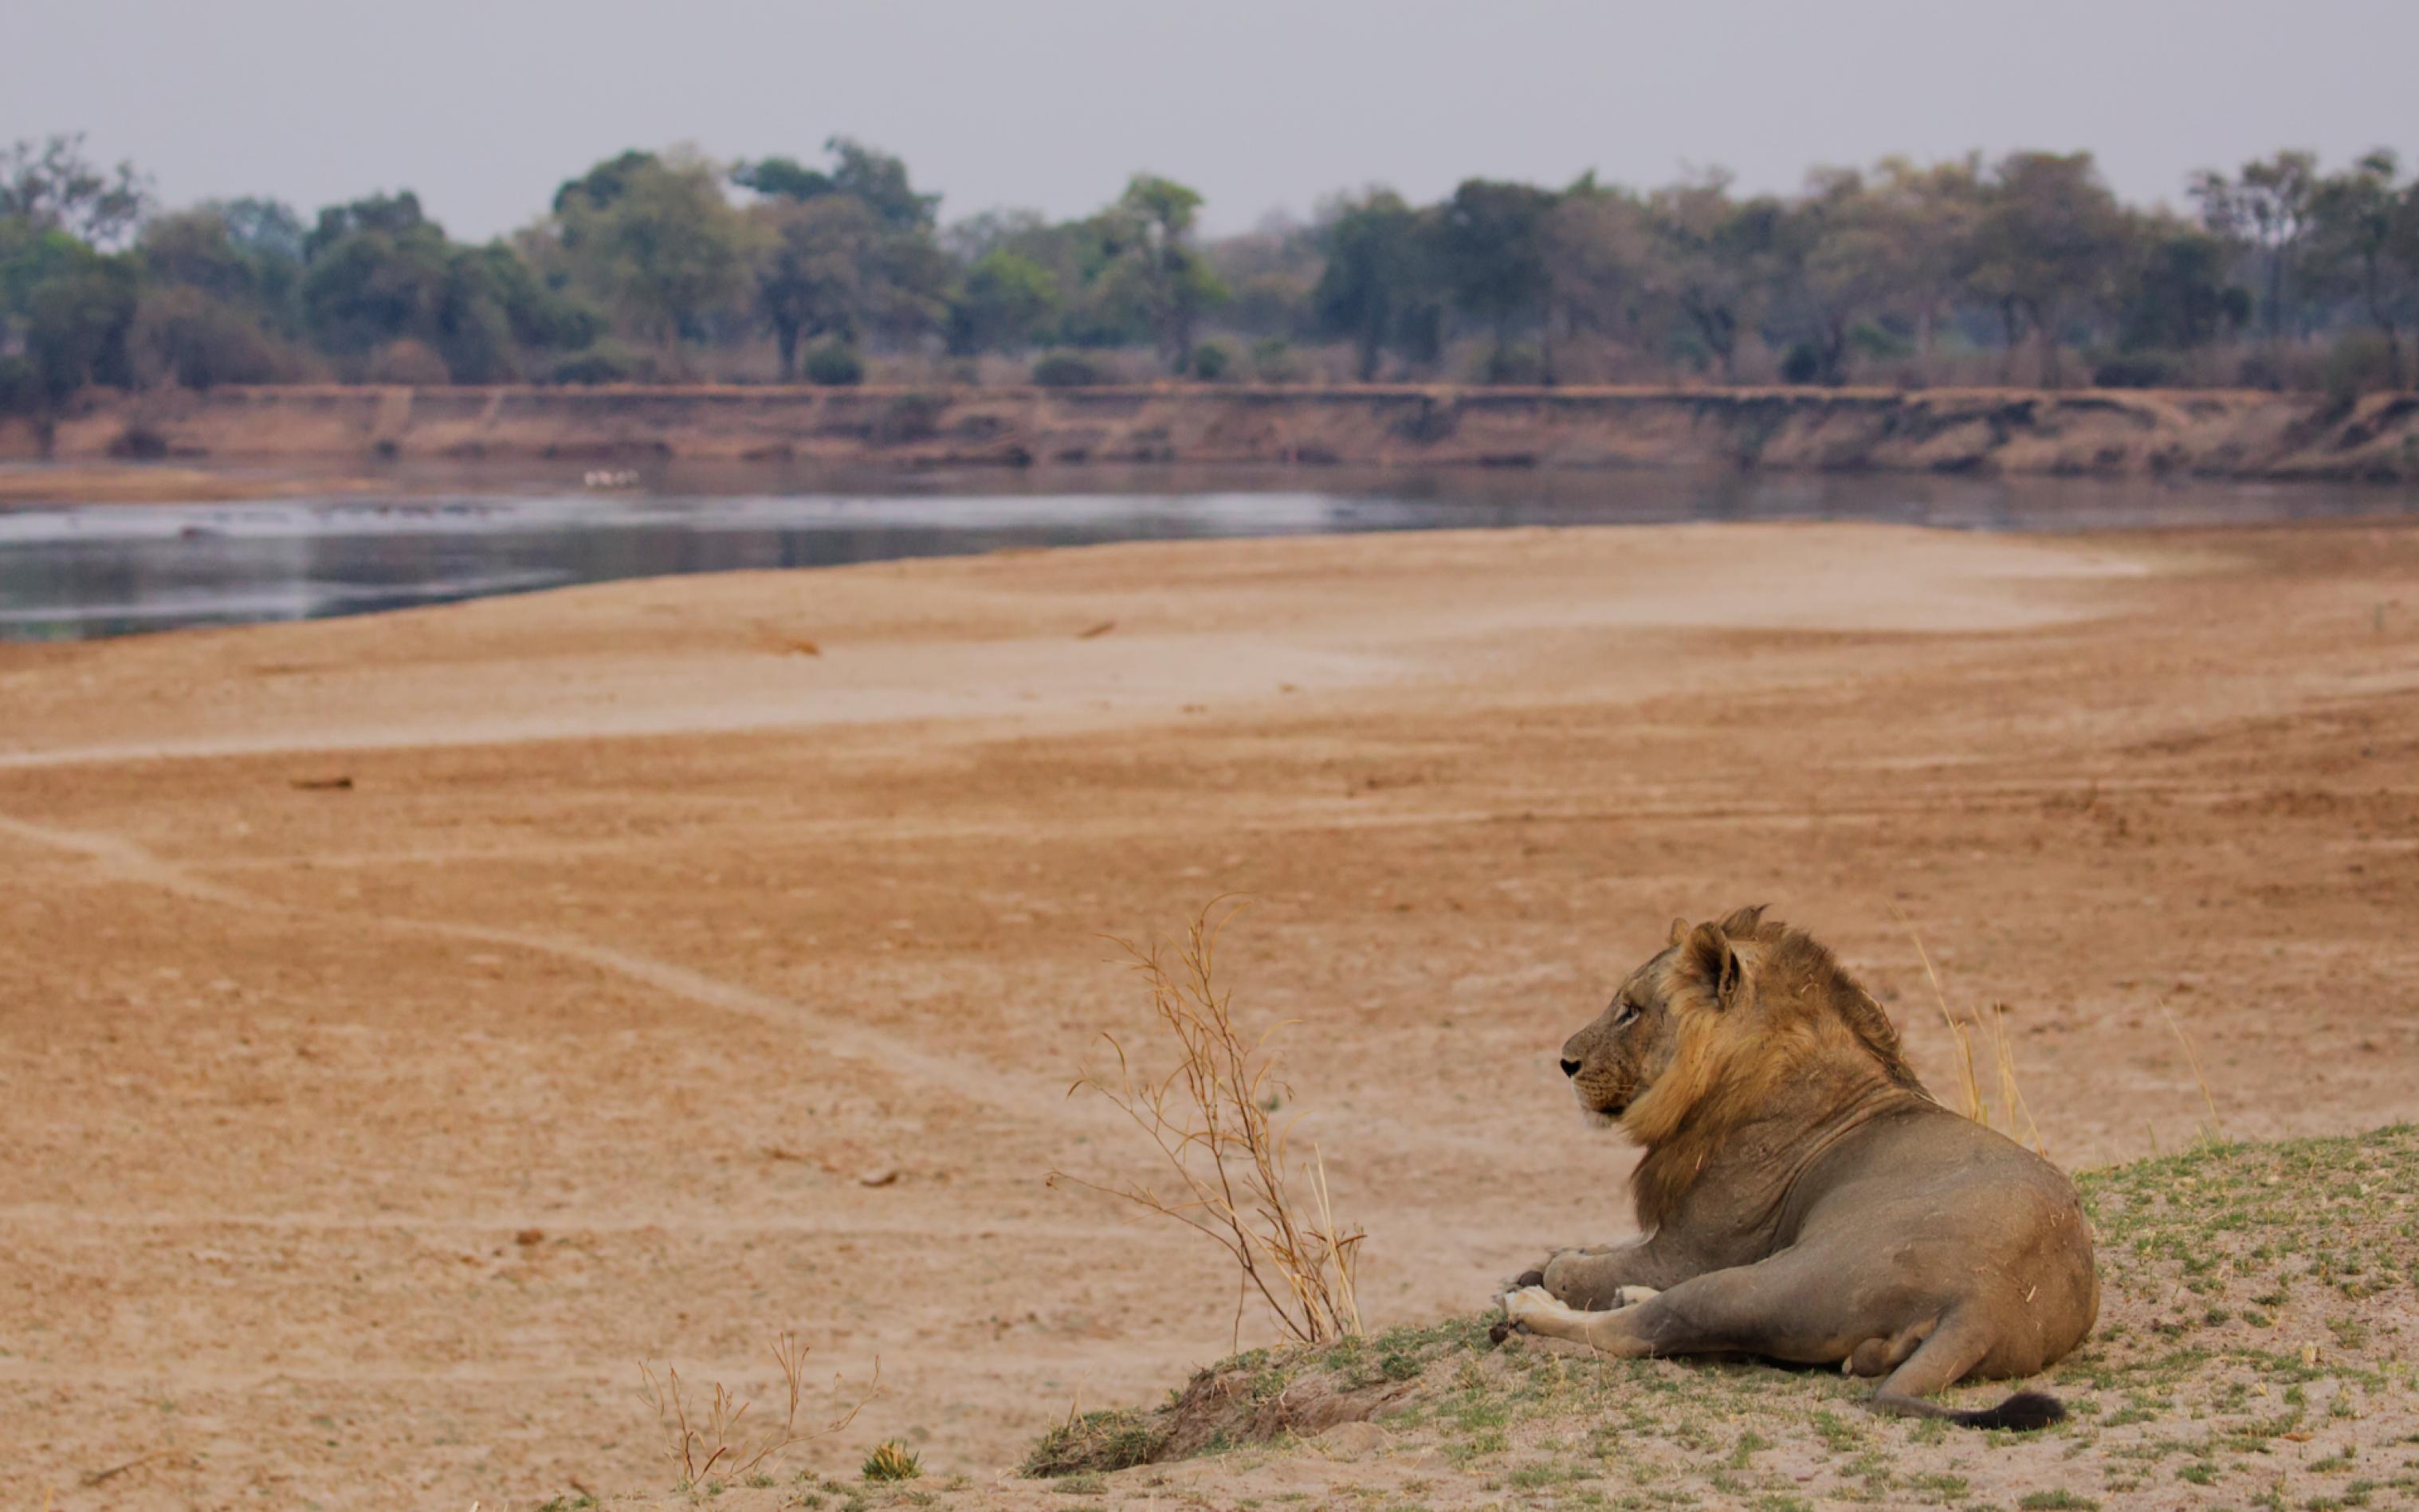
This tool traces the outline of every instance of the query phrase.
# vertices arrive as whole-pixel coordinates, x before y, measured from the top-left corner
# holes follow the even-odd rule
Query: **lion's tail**
[[[1971,1428],[2036,1432],[2062,1421],[2068,1415],[2062,1402],[2048,1394],[2035,1391],[2018,1391],[1992,1408],[1967,1411],[1956,1410],[1925,1398],[1885,1391],[1869,1399],[1872,1410],[1902,1415],[1942,1419]]]

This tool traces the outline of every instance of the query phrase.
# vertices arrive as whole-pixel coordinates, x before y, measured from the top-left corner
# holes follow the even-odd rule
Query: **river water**
[[[1164,469],[1134,473],[922,475],[836,481],[766,471],[663,471],[625,487],[588,488],[579,477],[503,473],[398,479],[391,490],[198,503],[0,505],[0,640],[78,640],[182,627],[351,614],[618,579],[745,569],[816,566],[901,558],[1120,541],[1428,529],[1731,520],[1857,519],[2023,532],[2419,516],[2419,489],[2375,486],[1650,472],[1407,474]]]

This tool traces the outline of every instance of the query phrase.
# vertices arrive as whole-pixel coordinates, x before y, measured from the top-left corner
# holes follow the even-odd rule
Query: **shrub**
[[[1204,342],[1195,347],[1191,354],[1189,364],[1193,377],[1203,381],[1216,382],[1225,376],[1233,362],[1232,353],[1224,345],[1214,342]]]
[[[44,407],[44,393],[40,376],[31,359],[20,354],[0,354],[0,415],[28,415],[39,412]]]
[[[810,346],[804,356],[803,374],[810,383],[820,386],[836,387],[854,386],[863,381],[864,363],[853,347],[835,338],[828,338]]]
[[[137,374],[148,382],[174,382],[195,390],[222,383],[270,383],[304,376],[310,365],[307,358],[265,328],[255,316],[196,288],[175,286],[148,290],[140,301],[130,339]]]
[[[900,1442],[893,1440],[881,1443],[868,1455],[861,1467],[861,1473],[866,1480],[879,1482],[895,1482],[920,1478],[921,1471],[919,1458]]]
[[[2321,368],[2322,385],[2331,401],[2347,404],[2363,393],[2389,388],[2393,381],[2392,360],[2384,338],[2377,332],[2365,331],[2346,333],[2335,340],[2327,350]]]
[[[1300,364],[1289,344],[1281,337],[1267,337],[1256,343],[1252,350],[1252,359],[1256,375],[1261,382],[1279,384],[1292,381],[1300,376]]]
[[[1110,381],[1108,375],[1091,359],[1073,351],[1054,351],[1043,356],[1033,363],[1030,370],[1030,381],[1039,386],[1055,388],[1097,386]]]
[[[638,380],[652,375],[653,361],[608,336],[558,360],[550,372],[553,382],[563,384],[602,384]]]
[[[1194,918],[1181,944],[1126,947],[1150,996],[1163,1039],[1175,1053],[1176,1068],[1163,1077],[1137,1072],[1122,1042],[1103,1034],[1117,1063],[1115,1072],[1088,1071],[1075,1085],[1099,1094],[1137,1126],[1178,1183],[1166,1196],[1144,1181],[1111,1186],[1053,1170],[1046,1184],[1084,1187],[1176,1219],[1225,1249],[1239,1269],[1239,1291],[1256,1291],[1287,1334],[1306,1344],[1327,1343],[1362,1334],[1355,1273],[1364,1234],[1337,1224],[1316,1146],[1310,1161],[1288,1169],[1284,1125],[1273,1115],[1292,1095],[1277,1075],[1269,1032],[1250,1033],[1236,1022],[1214,970],[1215,944],[1230,913],[1213,922],[1207,910]]]
[[[441,357],[430,347],[408,336],[390,342],[374,353],[364,376],[370,382],[416,386],[440,386],[450,384],[453,375]]]
[[[2181,363],[2170,354],[2152,350],[2115,355],[2096,364],[2091,375],[2094,386],[2102,388],[2140,389],[2169,387],[2175,385],[2181,374]]]

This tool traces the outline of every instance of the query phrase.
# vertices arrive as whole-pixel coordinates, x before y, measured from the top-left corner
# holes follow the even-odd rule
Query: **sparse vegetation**
[[[1092,1089],[1123,1113],[1148,1136],[1179,1184],[1165,1195],[1145,1182],[1107,1185],[1053,1171],[1049,1181],[1100,1191],[1188,1226],[1226,1251],[1238,1267],[1243,1290],[1259,1297],[1288,1335],[1306,1344],[1323,1344],[1362,1332],[1353,1272],[1364,1235],[1338,1226],[1317,1152],[1299,1170],[1288,1164],[1287,1130],[1271,1110],[1292,1101],[1267,1046],[1282,1024],[1251,1037],[1237,1024],[1214,971],[1215,945],[1231,911],[1213,923],[1207,909],[1191,922],[1181,944],[1141,949],[1122,941],[1150,995],[1155,1015],[1175,1055],[1175,1066],[1157,1080],[1138,1072],[1115,1036],[1103,1036],[1117,1061],[1115,1073],[1087,1072],[1070,1090]]]
[[[2033,1440],[1993,1434],[1962,1440],[1941,1423],[1872,1417],[1861,1411],[1870,1384],[1742,1361],[1621,1361],[1489,1346],[1487,1317],[1461,1318],[1327,1344],[1248,1351],[1202,1372],[1156,1412],[1097,1412],[1052,1430],[1025,1461],[1028,1475],[1101,1474],[1138,1463],[1284,1444],[1360,1412],[1497,1488],[1592,1506],[1878,1504],[2080,1509],[2119,1504],[2156,1487],[2231,1489],[2240,1504],[2361,1505],[2388,1487],[2419,1491],[2419,1437],[2409,1400],[2419,1377],[2381,1321],[2410,1319],[2419,1277],[2419,1129],[2399,1125],[2357,1137],[2200,1147],[2077,1177],[2099,1238],[2104,1303],[2098,1333],[2049,1375],[2073,1416]],[[1972,1451],[1910,1465],[1909,1455],[1964,1442]],[[1590,1482],[1656,1490],[1597,1493]],[[1979,1400],[2005,1386],[1964,1387]]]
[[[901,1482],[919,1478],[922,1473],[919,1457],[897,1440],[890,1440],[878,1444],[868,1454],[861,1467],[862,1478],[873,1482]]]
[[[880,1391],[879,1361],[867,1390],[840,1414],[823,1423],[801,1425],[805,1362],[810,1349],[787,1330],[775,1335],[769,1348],[783,1378],[787,1403],[779,1425],[761,1429],[744,1421],[753,1406],[718,1382],[708,1383],[702,1402],[692,1400],[692,1390],[675,1369],[667,1368],[660,1377],[649,1363],[639,1364],[644,1394],[665,1437],[665,1456],[676,1466],[683,1487],[698,1486],[715,1474],[740,1479],[777,1466],[787,1450],[843,1431]]]

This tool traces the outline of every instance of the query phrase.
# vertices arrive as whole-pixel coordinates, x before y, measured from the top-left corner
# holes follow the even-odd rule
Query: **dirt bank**
[[[1101,1029],[1137,1041],[1148,1007],[1098,936],[1168,928],[1222,891],[1256,899],[1223,947],[1239,1013],[1287,1030],[1296,1140],[1318,1145],[1343,1214],[1370,1230],[1363,1304],[1374,1328],[1466,1314],[1510,1265],[1626,1232],[1626,1152],[1579,1126],[1552,1052],[1678,914],[1760,901],[1831,941],[1899,1016],[1919,1072],[1953,1086],[1953,1056],[1902,911],[1960,1006],[2008,1003],[2026,1096],[2055,1157],[2079,1165],[2178,1149],[2210,1116],[2165,1012],[2190,1034],[2226,1130],[2244,1136],[2355,1131],[2407,1115],[2418,1070],[2419,529],[2353,527],[2044,540],[1852,526],[1709,526],[1152,545],[614,585],[370,618],[0,651],[0,1457],[19,1502],[71,1508],[510,1506],[670,1485],[639,1360],[777,1401],[767,1337],[786,1326],[812,1345],[810,1410],[882,1370],[884,1396],[804,1465],[844,1477],[876,1439],[911,1442],[933,1476],[993,1479],[1070,1408],[1143,1402],[1235,1347],[1234,1285],[1206,1243],[1042,1182],[1053,1167],[1105,1180],[1144,1171],[1130,1131],[1065,1089]]]
[[[417,457],[638,461],[649,459],[785,459],[912,466],[1101,462],[1577,468],[1713,465],[1760,469],[2419,480],[2419,394],[2382,394],[2341,405],[2318,396],[2238,393],[1603,389],[1523,391],[1368,387],[1333,389],[1194,387],[1119,390],[501,389],[283,388],[91,396],[48,433],[48,455],[62,461],[118,457],[332,459]],[[41,455],[45,440],[25,424],[0,427],[0,456]]]

